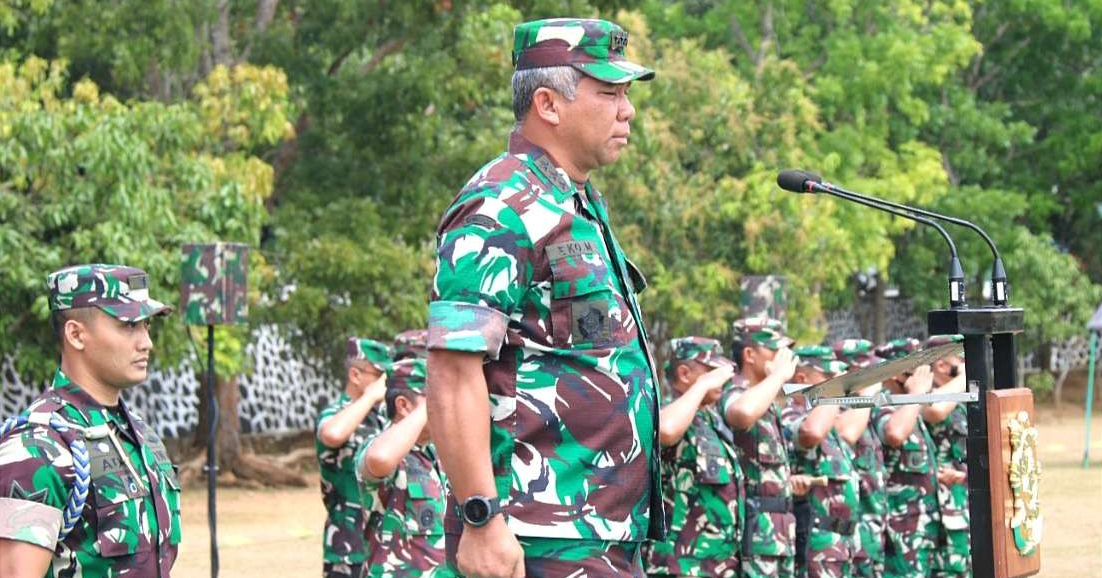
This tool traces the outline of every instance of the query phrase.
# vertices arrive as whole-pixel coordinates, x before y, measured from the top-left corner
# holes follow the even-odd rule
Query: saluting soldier
[[[365,558],[364,529],[365,515],[362,509],[359,487],[355,479],[354,454],[367,437],[381,430],[385,423],[385,415],[378,409],[386,393],[385,371],[389,363],[389,351],[385,344],[369,339],[352,337],[345,342],[345,388],[339,397],[320,412],[315,430],[315,443],[319,466],[323,502],[327,511],[323,540],[323,577],[328,578],[359,578]]]
[[[840,437],[854,448],[853,464],[859,476],[860,515],[859,520],[859,538],[853,561],[854,574],[863,578],[878,578],[884,574],[884,549],[888,509],[886,488],[887,478],[884,462],[884,449],[874,427],[870,427],[871,408],[851,408],[841,412],[837,420],[836,427]],[[866,339],[848,339],[835,342],[833,348],[837,357],[850,365],[851,371],[873,366],[883,361],[873,354],[874,345]],[[872,396],[881,392],[883,384],[875,383],[854,392],[860,396]]]
[[[663,495],[670,521],[669,534],[665,540],[650,543],[646,557],[646,570],[650,577],[704,577],[731,578],[738,575],[741,532],[744,521],[742,475],[732,434],[715,407],[724,386],[734,375],[734,363],[722,355],[722,347],[717,340],[700,337],[685,337],[670,341],[671,358],[666,372],[671,398],[661,411],[659,440],[662,447]]]
[[[874,418],[876,432],[884,444],[885,467],[888,475],[887,487],[888,501],[888,539],[886,545],[885,576],[896,578],[930,577],[933,553],[936,543],[940,518],[937,496],[937,462],[936,449],[921,415],[921,405],[903,405],[878,408]],[[929,366],[920,366],[910,374],[895,376],[883,383],[891,393],[923,394],[931,390],[932,376]],[[919,350],[919,342],[911,337],[892,341],[877,348],[874,353],[880,358],[891,360]]]

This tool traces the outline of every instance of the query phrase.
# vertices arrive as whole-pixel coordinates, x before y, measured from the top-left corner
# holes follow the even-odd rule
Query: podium
[[[1024,328],[1023,309],[987,307],[973,309],[946,309],[929,311],[927,320],[930,335],[959,334],[964,335],[965,369],[969,390],[978,393],[976,402],[967,404],[968,422],[967,455],[971,550],[974,578],[1016,578],[1037,573],[1040,567],[1040,547],[1022,548],[1024,530],[1011,529],[1012,522],[1023,523],[1015,518],[1015,491],[1011,486],[1011,469],[1025,466],[1015,463],[1011,437],[1016,433],[1012,429],[1032,425],[1033,399],[1031,390],[1017,387],[1017,336]],[[1022,414],[1028,417],[1024,426],[1019,418]]]

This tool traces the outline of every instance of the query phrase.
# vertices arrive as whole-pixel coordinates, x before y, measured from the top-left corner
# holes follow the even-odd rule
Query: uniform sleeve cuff
[[[36,502],[11,498],[0,498],[0,538],[29,543],[54,551],[62,524],[62,510]]]
[[[483,353],[492,359],[497,359],[504,340],[509,318],[505,314],[493,308],[481,305],[452,301],[436,301],[429,304],[429,324],[428,349]]]

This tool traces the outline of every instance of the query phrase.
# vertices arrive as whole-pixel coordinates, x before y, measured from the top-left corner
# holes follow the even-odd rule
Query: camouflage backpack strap
[[[89,455],[83,437],[84,429],[68,422],[53,412],[33,412],[8,418],[0,427],[0,439],[16,429],[31,425],[48,427],[60,433],[66,433],[73,429],[82,435],[73,436],[68,446],[73,459],[75,479],[63,512],[62,525],[58,535],[58,542],[63,541],[75,526],[80,517],[86,503],[90,485],[91,472]]]

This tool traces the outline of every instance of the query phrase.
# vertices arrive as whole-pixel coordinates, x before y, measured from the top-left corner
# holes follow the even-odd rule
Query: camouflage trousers
[[[889,578],[931,578],[932,549],[921,548],[916,550],[910,550],[906,552],[899,552],[893,549],[886,555],[884,577]]]
[[[323,562],[323,578],[361,578],[363,571],[363,563],[345,563]]]
[[[641,542],[630,542],[530,537],[517,537],[524,551],[525,578],[606,578],[644,578],[641,557]],[[437,576],[462,576],[458,571],[455,560],[458,549],[459,536],[448,534],[446,544],[447,564]]]
[[[793,557],[747,556],[742,561],[742,577],[747,578],[795,578],[796,574]]]
[[[821,561],[809,560],[807,564],[807,578],[850,578],[854,576],[852,563],[848,561]]]
[[[932,575],[936,578],[967,578],[971,576],[970,535],[968,514],[967,487],[963,484],[957,484],[951,487],[939,485],[939,501],[942,505],[942,516],[938,551],[934,554]]]

